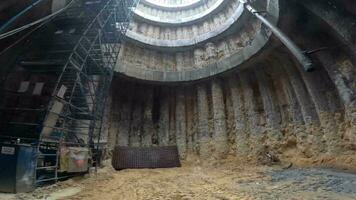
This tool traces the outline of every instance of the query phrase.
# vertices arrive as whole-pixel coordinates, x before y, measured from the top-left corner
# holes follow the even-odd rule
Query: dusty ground
[[[190,199],[199,200],[203,200],[264,199],[299,199],[332,199],[339,200],[356,199],[356,175],[328,170],[320,169],[300,169],[296,168],[284,169],[280,166],[275,166],[269,167],[265,166],[247,165],[233,159],[211,162],[214,164],[190,163],[184,163],[183,168],[165,169],[152,169],[115,171],[109,167],[104,168],[100,170],[97,176],[93,175],[74,179],[59,183],[55,185],[38,189],[34,193],[3,196],[0,195],[0,199],[57,199],[80,200],[153,200],[157,199],[172,200],[186,200]]]

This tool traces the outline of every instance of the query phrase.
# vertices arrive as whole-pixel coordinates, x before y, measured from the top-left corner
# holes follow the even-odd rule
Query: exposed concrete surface
[[[115,70],[124,75],[133,78],[144,80],[163,82],[179,82],[197,80],[213,76],[232,69],[237,68],[258,53],[270,40],[271,36],[271,32],[264,28],[259,21],[253,18],[247,13],[243,12],[243,6],[236,1],[232,1],[235,6],[234,8],[229,7],[223,14],[216,14],[211,19],[196,23],[190,26],[184,26],[168,27],[164,25],[160,26],[138,22],[131,23],[131,29],[127,33],[128,42],[123,47]],[[267,17],[273,24],[277,24],[279,17],[279,0],[269,0],[266,9],[270,13]]]
[[[116,118],[111,119],[112,128],[117,124],[128,123],[125,130],[109,129],[109,133],[114,136],[116,132],[127,134],[117,139],[119,144],[126,144],[119,141],[129,139],[128,146],[138,146],[176,144],[182,153],[181,157],[185,158],[189,154],[194,154],[205,158],[214,157],[219,159],[229,154],[238,156],[259,158],[269,152],[284,160],[299,164],[307,163],[311,166],[317,165],[344,168],[355,169],[356,164],[355,109],[354,98],[354,85],[345,82],[354,82],[355,78],[354,69],[354,63],[345,61],[345,56],[322,59],[323,65],[317,65],[315,72],[309,73],[303,71],[285,51],[276,50],[268,55],[266,60],[257,63],[250,69],[229,74],[225,76],[183,86],[177,85],[154,85],[116,79],[113,83],[113,97],[119,101],[124,98],[136,99],[132,103],[124,102],[119,109],[115,107],[111,112],[118,113],[127,112],[131,117],[125,122]],[[158,118],[152,122],[152,131],[144,133],[152,136],[137,135],[134,130],[144,130],[143,125],[137,122],[143,119],[150,120],[137,110],[141,106],[147,103],[147,98],[142,98],[143,93],[146,97],[150,96],[150,86],[157,92],[153,95],[157,105],[152,108],[152,115]],[[123,91],[119,88],[127,88],[134,83],[138,85],[135,91]],[[140,141],[146,137],[156,139],[145,143],[132,141]],[[335,163],[333,157],[340,158]],[[132,108],[127,110],[122,108]]]
[[[309,55],[314,63],[315,71],[309,73],[304,71],[284,47],[274,46],[272,50],[263,53],[246,68],[226,73],[218,77],[211,77],[229,69],[236,68],[237,63],[246,61],[258,48],[245,52],[248,47],[255,44],[249,35],[233,35],[225,41],[209,41],[201,48],[194,49],[194,52],[181,52],[176,54],[154,53],[130,46],[125,46],[123,56],[127,59],[120,72],[129,76],[144,80],[157,81],[154,85],[157,91],[163,91],[154,97],[158,102],[155,112],[158,119],[152,134],[159,133],[155,145],[164,145],[168,135],[169,144],[176,144],[186,155],[193,154],[205,158],[212,156],[222,158],[227,154],[244,157],[253,157],[259,159],[270,153],[283,160],[292,162],[299,165],[318,166],[352,169],[356,169],[356,64],[351,42],[354,38],[353,34],[342,34],[341,26],[332,25],[344,15],[336,9],[331,13],[333,17],[316,15],[303,7],[307,5],[290,2],[286,17],[280,20],[280,25],[293,40],[304,49],[313,50]],[[140,84],[137,80],[114,83],[113,89],[114,95],[130,96],[134,99],[141,99],[134,93],[121,93],[120,88],[133,83]],[[178,83],[166,85],[161,82],[197,80],[203,78],[208,78],[197,82],[185,82],[184,87]],[[262,30],[266,31],[262,41],[268,40],[268,32],[261,26],[250,24],[253,30]],[[185,96],[177,95],[177,91],[185,90]],[[145,89],[149,83],[143,81],[142,85]],[[348,40],[349,45],[338,45]],[[325,45],[329,48],[317,50]],[[128,132],[128,138],[134,133]],[[112,124],[118,123],[114,118]],[[314,30],[318,25],[318,31]],[[182,101],[186,102],[184,107]]]
[[[146,44],[146,45],[160,48],[167,47],[171,48],[185,46],[190,46],[195,45],[223,33],[233,26],[235,23],[239,23],[239,20],[243,13],[244,12],[243,5],[239,3],[235,0],[233,5],[231,9],[227,9],[229,13],[221,15],[213,16],[213,18],[206,21],[200,22],[194,25],[199,27],[199,33],[194,32],[191,34],[181,34],[187,32],[191,32],[193,24],[192,26],[183,27],[162,28],[158,25],[159,31],[158,35],[155,31],[150,31],[150,25],[134,21],[131,25],[129,30],[127,30],[126,37],[127,37],[138,43]],[[180,35],[178,29],[182,29]],[[151,27],[151,30],[156,28],[155,27]],[[213,20],[215,17],[218,20]],[[178,35],[175,33],[178,32]]]

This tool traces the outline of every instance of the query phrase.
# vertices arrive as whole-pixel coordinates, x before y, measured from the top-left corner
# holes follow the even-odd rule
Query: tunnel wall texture
[[[181,86],[162,86],[133,83],[131,81],[115,80],[113,90],[110,107],[110,124],[108,128],[110,146],[118,145],[127,146],[164,146],[177,144],[181,158],[185,158],[189,155],[198,155],[202,158],[223,158],[229,155],[236,155],[258,157],[268,152],[281,156],[286,159],[291,160],[298,158],[309,159],[318,158],[322,155],[339,155],[333,158],[340,158],[344,162],[354,162],[352,158],[356,149],[356,115],[354,97],[355,85],[349,86],[346,82],[350,81],[355,82],[355,67],[348,58],[325,59],[320,55],[326,65],[319,65],[316,71],[311,74],[304,72],[286,53],[283,59],[279,57],[257,64],[250,69],[224,77],[191,85]],[[330,73],[330,67],[337,68]]]
[[[315,71],[310,73],[304,71],[282,46],[275,46],[247,69],[242,71],[233,71],[228,74],[195,83],[187,83],[183,85],[168,85],[150,84],[116,77],[112,86],[112,93],[109,104],[108,123],[109,145],[112,149],[115,145],[128,146],[156,146],[177,145],[182,160],[192,155],[196,155],[203,159],[222,158],[232,155],[258,159],[267,153],[276,155],[281,159],[299,164],[322,165],[344,168],[356,168],[356,97],[355,26],[340,24],[340,20],[353,19],[338,15],[338,10],[333,10],[320,6],[313,7],[312,3],[303,3],[296,9],[287,11],[288,19],[281,22],[282,27],[289,27],[285,30],[303,49],[310,50],[309,54],[315,65]],[[294,16],[305,16],[303,22]],[[319,28],[310,30],[306,27],[314,27],[317,23]]]

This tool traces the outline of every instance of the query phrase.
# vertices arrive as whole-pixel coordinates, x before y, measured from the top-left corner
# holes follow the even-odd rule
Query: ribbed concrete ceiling
[[[242,15],[243,7],[238,0],[202,0],[198,1],[194,0],[143,0],[136,10],[134,20],[131,24],[126,36],[131,41],[139,45],[154,49],[160,49],[164,48],[175,51],[194,47],[195,45],[203,43],[226,32],[237,22]],[[180,9],[170,10],[165,9],[168,4],[171,7],[180,5]],[[161,8],[156,6],[161,4]],[[189,6],[184,8],[182,5]]]
[[[120,60],[117,64],[116,71],[125,76],[148,81],[161,82],[179,82],[192,81],[207,78],[228,71],[241,65],[255,55],[266,45],[270,38],[271,32],[264,28],[259,21],[250,14],[238,0],[206,0],[202,1],[184,0],[143,0],[140,4],[133,20],[127,33],[127,43],[124,45],[120,54]],[[268,12],[267,18],[275,25],[279,17],[279,0],[260,0],[255,4],[259,3],[259,7]],[[206,16],[202,16],[197,20],[192,20],[191,23],[184,23],[168,24],[167,20],[177,20],[182,19],[187,16],[195,16],[200,15],[219,2],[223,4],[213,9]],[[139,15],[138,12],[159,18],[153,20]],[[171,7],[181,5],[187,5],[190,4],[189,8],[181,6],[180,8],[170,9],[164,6],[170,5]]]

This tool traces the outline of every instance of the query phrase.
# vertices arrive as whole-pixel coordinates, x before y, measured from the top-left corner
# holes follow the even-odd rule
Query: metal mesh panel
[[[126,147],[116,146],[113,153],[112,163],[113,167],[117,170],[126,169],[153,168],[164,168],[179,167],[181,166],[179,158],[178,150],[176,146],[154,147]]]

